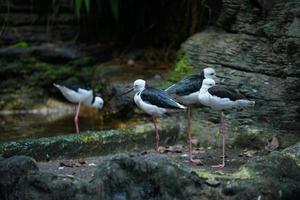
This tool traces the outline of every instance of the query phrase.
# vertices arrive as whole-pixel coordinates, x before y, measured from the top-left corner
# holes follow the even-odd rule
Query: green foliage
[[[73,6],[74,4],[74,11],[77,17],[78,16],[79,17],[80,16],[80,12],[82,5],[82,0],[74,0],[73,4],[74,2]]]
[[[29,66],[28,67],[28,71],[31,71],[30,75],[28,78],[29,82],[35,85],[37,83],[41,86],[50,85],[54,82],[60,80],[62,80],[75,75],[75,72],[74,67],[70,66],[72,65],[54,66],[46,63],[38,62]]]
[[[177,81],[184,77],[185,76],[192,74],[193,74],[194,70],[194,68],[192,64],[188,61],[188,56],[187,54],[183,54],[175,64],[174,70],[171,73],[169,77],[170,80],[173,81]]]
[[[235,147],[243,148],[258,149],[263,149],[264,145],[263,137],[258,134],[245,133],[237,135],[237,136],[234,141],[233,144]]]
[[[85,7],[85,12],[86,10],[87,14],[90,14],[91,8],[91,3],[93,3],[92,0],[71,0],[74,8],[74,12],[77,17],[80,17],[80,12],[81,14],[82,7]],[[116,21],[117,19],[118,21],[119,13],[119,0],[108,0],[110,5],[112,15]],[[100,10],[105,0],[96,0],[97,9]],[[57,0],[53,0],[53,3],[57,2],[55,1]]]
[[[119,0],[110,0],[110,3],[112,14],[116,21],[117,19],[118,21],[119,13]]]
[[[13,45],[11,45],[11,47],[15,48],[19,47],[17,48],[25,48],[29,46],[30,45],[26,42],[24,41],[20,41],[22,42],[19,42]]]
[[[194,67],[188,60],[188,56],[189,55],[185,54],[178,55],[178,60],[175,64],[172,71],[168,74],[167,80],[162,82],[160,85],[163,88],[169,87],[171,85],[175,82],[179,81],[179,80],[188,75],[190,75],[194,73],[195,71]]]

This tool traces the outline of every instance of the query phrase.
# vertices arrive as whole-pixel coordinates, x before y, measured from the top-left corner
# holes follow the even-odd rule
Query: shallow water
[[[53,119],[55,117],[52,115],[34,114],[14,114],[10,115],[0,115],[0,141],[5,141],[28,138],[35,138],[75,133],[75,129],[73,121],[73,116],[74,115],[70,114]],[[136,118],[128,119],[128,120],[109,117],[105,117],[100,114],[98,115],[92,115],[88,116],[84,115],[79,117],[79,125],[80,131],[86,131],[91,130],[96,131],[112,129],[128,127],[142,122]]]
[[[75,129],[73,120],[74,106],[72,105],[62,105],[55,102],[54,105],[44,105],[42,109],[38,108],[33,110],[7,111],[0,111],[0,141],[8,141],[27,138],[35,138],[68,134],[75,133]],[[139,78],[143,78],[147,80],[152,80],[162,76],[167,73],[168,69],[166,68],[160,68],[153,66],[148,66],[144,64],[139,64],[135,66],[110,65],[101,67],[107,69],[102,71],[101,77],[108,82],[130,81]],[[80,131],[92,130],[96,131],[120,128],[131,126],[142,122],[139,118],[141,117],[134,116],[130,119],[122,119],[107,115],[105,117],[100,113],[103,111],[98,112],[93,109],[83,108],[82,106],[79,117],[79,125]],[[67,103],[66,99],[65,102],[60,103]]]

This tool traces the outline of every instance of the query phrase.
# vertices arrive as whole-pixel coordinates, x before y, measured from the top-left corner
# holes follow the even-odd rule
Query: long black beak
[[[120,97],[131,92],[132,90],[133,92],[133,88],[132,88],[128,90],[118,96],[119,97]]]

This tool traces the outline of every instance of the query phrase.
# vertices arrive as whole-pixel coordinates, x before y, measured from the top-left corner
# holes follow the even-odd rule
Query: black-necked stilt
[[[54,84],[56,83],[52,84],[59,89],[65,98],[69,101],[73,103],[77,103],[78,104],[75,108],[74,122],[77,134],[78,133],[79,133],[78,119],[80,108],[81,103],[87,106],[101,109],[103,106],[104,102],[102,98],[98,96],[94,96],[92,90],[84,86],[78,85],[64,85]]]
[[[215,81],[212,79],[207,78],[203,80],[202,86],[198,97],[200,102],[201,103],[206,106],[208,106],[214,109],[219,110],[227,110],[233,108],[243,108],[251,106],[254,106],[255,102],[256,101],[248,100],[244,96],[234,91],[219,86],[215,86]],[[212,167],[216,167],[223,168],[225,165],[225,132],[226,130],[224,126],[223,112],[221,113],[220,128],[220,133],[222,136],[222,163],[218,165]]]
[[[195,104],[199,104],[198,96],[199,94],[200,89],[202,85],[202,81],[206,78],[209,78],[216,79],[216,73],[214,69],[212,68],[206,68],[202,70],[201,74],[188,76],[166,89],[165,91],[180,103],[185,104],[188,108],[188,123],[187,127],[188,131],[189,147],[189,160],[193,163],[199,163],[200,161],[201,160],[193,159],[192,154],[192,147],[191,126],[191,117],[192,113],[191,106]]]
[[[137,79],[134,83],[133,88],[130,90],[122,94],[130,93],[133,89],[135,93],[134,100],[137,106],[142,110],[148,114],[152,116],[152,118],[156,133],[156,151],[158,151],[159,145],[159,133],[156,124],[156,117],[164,114],[167,112],[172,112],[180,110],[184,110],[187,108],[186,107],[178,103],[164,91],[162,90],[146,86],[146,81],[141,79]]]

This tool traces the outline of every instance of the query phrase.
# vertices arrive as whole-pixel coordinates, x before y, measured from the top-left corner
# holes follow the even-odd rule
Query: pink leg
[[[221,116],[220,125],[220,133],[222,136],[222,163],[218,165],[213,166],[211,167],[219,168],[221,169],[225,167],[225,140],[226,128],[224,123],[223,114],[222,112]]]
[[[193,159],[193,155],[192,154],[193,150],[192,143],[191,126],[191,113],[192,115],[191,107],[188,107],[188,127],[187,125],[188,129],[188,135],[189,151],[189,159],[191,163],[196,164],[200,163],[202,162],[198,159]]]
[[[159,147],[159,143],[160,137],[159,136],[159,132],[156,125],[156,116],[152,115],[152,118],[156,133],[156,151],[158,152]]]
[[[80,108],[80,102],[76,107],[75,111],[74,122],[76,130],[76,133],[79,133],[78,119]]]

